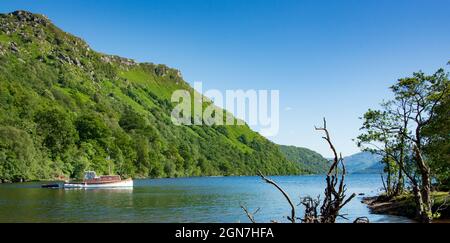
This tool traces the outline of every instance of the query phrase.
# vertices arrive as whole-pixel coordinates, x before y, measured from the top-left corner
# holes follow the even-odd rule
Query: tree
[[[390,88],[394,95],[394,100],[382,104],[383,111],[375,111],[369,110],[364,117],[363,134],[357,138],[360,145],[364,143],[375,147],[375,151],[380,151],[385,154],[385,158],[394,161],[398,167],[400,180],[401,172],[405,174],[411,184],[416,204],[418,216],[421,222],[428,223],[433,220],[433,202],[431,194],[432,189],[431,185],[434,168],[433,159],[437,161],[447,152],[436,148],[443,142],[448,145],[448,133],[438,131],[441,127],[440,122],[445,122],[448,109],[446,101],[449,95],[449,82],[448,75],[442,68],[430,76],[420,72],[415,73],[410,77],[399,79],[397,83]],[[376,143],[381,143],[383,147],[378,147]],[[431,155],[434,151],[439,155]]]
[[[364,114],[363,121],[363,125],[360,130],[364,132],[357,137],[357,145],[365,151],[381,155],[383,158],[382,162],[385,164],[385,172],[387,173],[386,182],[383,181],[387,197],[390,198],[400,195],[403,191],[404,185],[404,180],[403,171],[399,168],[404,165],[405,155],[405,138],[403,133],[407,128],[407,124],[399,125],[397,121],[397,117],[393,111],[393,102],[381,104],[385,111],[368,109],[370,110]]]
[[[32,140],[28,134],[22,130],[8,126],[0,126],[0,181],[17,182],[28,180],[34,178],[33,173],[37,166],[39,156],[36,151]]]
[[[59,109],[54,108],[50,109],[45,109],[38,112],[35,116],[35,120],[37,128],[38,134],[43,137],[43,145],[49,149],[54,159],[58,156],[62,155],[64,152],[78,140],[78,136],[71,119],[67,112],[61,110]]]
[[[338,154],[331,140],[329,132],[327,128],[327,124],[325,118],[323,127],[316,128],[317,131],[323,131],[326,135],[322,138],[326,140],[332,151],[334,155],[334,159],[331,166],[326,178],[327,186],[325,190],[325,197],[322,205],[320,209],[321,216],[317,219],[322,223],[335,223],[337,217],[342,216],[338,213],[342,208],[356,196],[354,193],[347,198],[345,193],[347,192],[345,181],[346,171],[342,155],[338,156]],[[319,198],[315,203],[311,204],[311,206],[307,208],[306,212],[310,212],[313,208],[315,212],[318,204],[319,206]],[[303,204],[308,207],[308,204]],[[310,214],[305,216],[311,216]],[[310,199],[309,201],[314,201]]]
[[[78,118],[77,119],[75,123],[76,125],[76,130],[77,130],[81,141],[96,140],[100,140],[107,137],[111,136],[111,132],[110,130],[104,123],[100,117],[94,114],[88,114],[82,116]]]
[[[433,218],[432,209],[433,203],[431,195],[431,172],[430,165],[425,157],[424,148],[428,142],[425,136],[425,128],[429,125],[436,115],[436,109],[441,104],[445,97],[449,95],[449,84],[448,75],[442,68],[432,75],[426,75],[422,72],[414,73],[412,77],[400,79],[398,83],[390,88],[395,94],[395,100],[404,101],[405,105],[411,113],[405,118],[411,123],[411,132],[405,132],[405,136],[413,143],[413,157],[420,176],[420,181],[411,176],[409,176],[413,185],[413,189],[416,200],[421,221],[427,223],[431,222]]]
[[[127,107],[119,122],[119,125],[126,131],[137,130],[141,130],[145,128],[146,126],[146,121],[141,114],[139,114],[133,110],[129,107]]]
[[[438,189],[447,191],[450,190],[450,141],[449,137],[450,131],[450,96],[447,95],[441,104],[436,107],[436,114],[430,121],[430,122],[424,131],[424,135],[428,141],[428,143],[424,149],[430,164],[431,172],[437,180]]]

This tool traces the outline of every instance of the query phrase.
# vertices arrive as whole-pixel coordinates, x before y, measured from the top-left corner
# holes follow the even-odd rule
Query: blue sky
[[[308,147],[330,157],[328,147],[314,129],[314,125],[320,125],[323,117],[327,117],[332,136],[338,148],[345,156],[359,151],[351,139],[357,136],[361,122],[358,118],[370,107],[376,107],[381,100],[389,97],[388,87],[398,78],[406,76],[417,70],[432,72],[446,64],[450,59],[450,27],[448,20],[450,0],[344,0],[338,1],[310,0],[306,1],[258,0],[163,0],[136,1],[114,0],[65,0],[61,1],[43,0],[1,0],[0,13],[21,9],[45,14],[57,25],[66,31],[83,38],[97,51],[133,58],[139,61],[162,63],[181,70],[187,82],[202,81],[205,89],[280,89],[281,121],[279,136],[269,138],[276,143]]]

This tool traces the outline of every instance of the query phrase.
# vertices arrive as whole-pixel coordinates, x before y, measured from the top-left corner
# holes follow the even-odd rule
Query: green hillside
[[[376,173],[378,174],[383,172],[384,166],[381,162],[383,158],[379,155],[373,154],[369,152],[360,152],[344,158],[345,163],[348,173],[355,174],[365,174]]]
[[[300,147],[279,145],[281,152],[285,155],[287,159],[296,163],[310,173],[315,174],[323,174],[328,172],[330,165],[327,160],[318,153],[309,149]]]
[[[111,171],[126,177],[171,177],[213,175],[253,175],[258,170],[272,175],[305,173],[299,165],[286,159],[276,145],[244,126],[176,126],[171,122],[170,115],[174,105],[169,101],[173,90],[187,89],[192,95],[194,91],[182,78],[179,71],[166,66],[149,63],[137,63],[133,60],[99,53],[92,50],[84,41],[57,28],[44,16],[20,11],[0,16],[0,182],[55,178],[59,176],[79,177],[84,170],[94,170],[103,175]]]

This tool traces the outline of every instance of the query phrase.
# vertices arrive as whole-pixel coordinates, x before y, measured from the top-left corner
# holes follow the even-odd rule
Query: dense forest
[[[253,175],[259,170],[266,174],[300,174],[317,170],[285,158],[278,146],[245,126],[175,126],[169,118],[174,105],[169,101],[173,90],[184,89],[192,93],[196,92],[183,80],[179,71],[166,66],[149,63],[138,63],[133,60],[99,53],[93,50],[82,40],[59,29],[44,16],[21,11],[0,15],[0,182],[22,181],[62,177],[79,178],[84,170],[94,170],[101,174],[116,173],[125,177],[173,177],[211,175]],[[311,158],[322,160],[315,155]]]

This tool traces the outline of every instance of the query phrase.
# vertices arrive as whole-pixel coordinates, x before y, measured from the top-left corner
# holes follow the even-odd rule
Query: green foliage
[[[426,168],[418,163],[417,168],[421,175],[429,174],[437,180],[437,186],[448,190],[449,186],[449,155],[450,139],[449,126],[450,86],[449,74],[443,69],[440,69],[430,76],[422,72],[414,73],[411,77],[400,79],[397,84],[391,87],[392,90],[395,94],[396,101],[402,101],[409,110],[407,117],[411,125],[411,131],[408,135],[417,149],[422,155]],[[416,155],[415,161],[420,162]]]
[[[450,133],[449,120],[450,104],[449,100],[450,88],[450,82],[444,69],[440,69],[430,76],[422,72],[415,72],[412,76],[400,79],[390,88],[394,95],[394,99],[382,104],[382,110],[378,111],[370,110],[364,114],[363,120],[362,133],[358,138],[358,145],[365,150],[382,155],[388,177],[386,182],[388,189],[390,182],[397,183],[397,189],[392,191],[395,195],[400,193],[403,187],[405,174],[412,185],[420,189],[426,205],[432,202],[427,199],[432,181],[438,182],[435,184],[442,189],[448,190],[449,186],[450,165],[449,161],[450,147]],[[431,212],[420,212],[428,216]],[[429,211],[430,205],[425,207]]]
[[[296,163],[300,166],[303,170],[313,174],[324,174],[328,172],[330,166],[329,162],[318,153],[313,151],[306,148],[297,147],[293,146],[288,146],[280,145],[280,151],[285,155],[287,159]]]
[[[49,179],[62,175],[79,178],[85,170],[95,170],[102,175],[111,172],[127,177],[171,177],[213,175],[255,175],[259,169],[265,174],[297,174],[302,172],[298,164],[288,161],[274,144],[245,126],[175,126],[170,119],[173,104],[169,101],[174,90],[185,89],[193,95],[195,91],[182,79],[178,71],[165,66],[148,63],[139,64],[129,59],[101,54],[91,50],[84,41],[60,30],[44,17],[25,12],[0,15],[0,179],[6,181]]]
[[[119,122],[119,124],[125,131],[138,130],[143,130],[146,126],[146,122],[144,118],[139,114],[135,112],[130,108],[128,107],[123,114]]]
[[[24,131],[10,126],[0,126],[0,181],[15,182],[35,179],[41,177],[45,178],[46,177],[45,173],[48,161],[41,159],[41,155],[36,150],[30,135]]]
[[[424,130],[425,136],[429,139],[429,143],[426,145],[425,150],[427,155],[430,160],[430,167],[438,182],[439,188],[441,190],[450,191],[450,118],[450,95],[447,95],[443,102],[436,107],[436,115],[431,120],[428,126]]]
[[[80,141],[99,140],[110,137],[111,133],[110,129],[106,126],[99,116],[98,116],[94,114],[91,114],[87,115],[83,115],[77,118],[75,122],[76,128],[78,132],[80,139]]]
[[[36,115],[34,120],[36,124],[36,129],[43,140],[43,145],[50,150],[53,158],[62,154],[71,146],[77,141],[78,136],[74,127],[73,123],[67,113],[57,109],[43,109],[45,110],[38,111]]]

